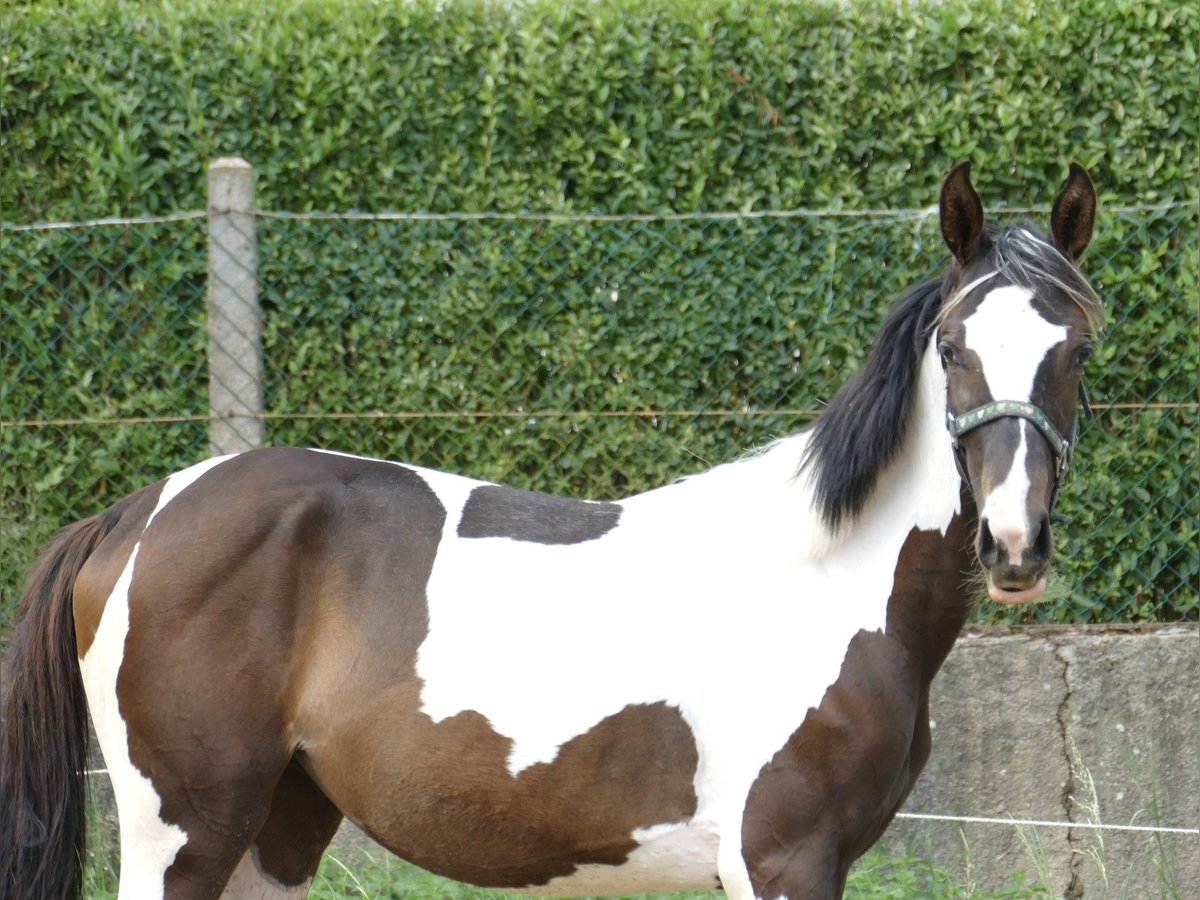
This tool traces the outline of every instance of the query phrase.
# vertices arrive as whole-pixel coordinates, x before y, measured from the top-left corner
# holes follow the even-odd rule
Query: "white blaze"
[[[1037,371],[1049,351],[1068,336],[1067,327],[1048,322],[1032,304],[1033,293],[1025,288],[1009,285],[989,292],[974,313],[964,321],[965,343],[980,359],[983,375],[993,400],[1031,401]],[[1007,476],[986,498],[981,514],[995,538],[1006,546],[1011,564],[1018,564],[1025,548],[1036,531],[1027,514],[1027,498],[1031,486],[1026,469],[1029,436],[1034,425],[1020,419],[1020,438]]]
[[[1007,549],[1009,564],[1020,565],[1022,555],[1031,538],[1033,523],[1028,521],[1026,502],[1031,485],[1026,467],[1028,423],[1022,422],[1018,442],[1008,474],[1003,482],[988,495],[984,505],[983,515],[994,538]]]

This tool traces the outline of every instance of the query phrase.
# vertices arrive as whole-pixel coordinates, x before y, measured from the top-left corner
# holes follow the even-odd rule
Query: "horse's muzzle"
[[[1036,526],[1036,533],[1032,535],[1015,531],[995,535],[986,518],[980,522],[977,543],[978,558],[986,572],[989,596],[998,603],[1019,604],[1032,601],[1044,595],[1053,542],[1049,516],[1043,516]]]

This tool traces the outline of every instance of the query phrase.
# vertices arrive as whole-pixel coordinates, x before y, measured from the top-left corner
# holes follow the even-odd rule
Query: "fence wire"
[[[261,307],[263,416],[267,443],[313,445],[405,460],[537,490],[608,499],[661,484],[805,425],[864,358],[889,302],[911,284],[937,274],[946,255],[929,209],[854,213],[805,211],[700,216],[256,215],[256,284]],[[36,544],[61,525],[207,454],[209,435],[205,217],[189,216],[4,228],[0,267],[3,382],[0,386],[0,500],[6,604]],[[1057,599],[1013,614],[1048,621],[1179,620],[1200,615],[1197,447],[1197,206],[1192,203],[1109,210],[1084,266],[1108,307],[1108,331],[1088,371],[1096,420],[1084,424],[1079,457],[1060,503],[1073,522],[1062,531]],[[1045,220],[1041,209],[1001,213],[999,221]]]

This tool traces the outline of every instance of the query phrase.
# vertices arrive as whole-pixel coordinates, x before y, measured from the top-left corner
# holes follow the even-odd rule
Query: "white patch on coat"
[[[1028,289],[1011,285],[990,291],[977,308],[963,323],[965,345],[978,356],[991,397],[995,400],[1031,401],[1037,371],[1052,348],[1068,338],[1068,329],[1045,319],[1032,303],[1033,295]],[[1014,564],[1019,563],[1021,554],[1036,532],[1036,523],[1028,521],[1028,493],[1031,485],[1026,469],[1027,441],[1043,439],[1032,423],[1018,419],[1021,434],[1020,441],[1006,478],[991,491],[984,501],[981,516],[995,537],[1005,545]]]
[[[603,895],[627,895],[717,888],[715,859],[720,839],[714,822],[694,821],[686,824],[666,824],[635,830],[631,835],[638,845],[621,866],[590,864],[580,866],[572,874],[551,879],[546,885],[518,889],[521,893],[553,897],[579,897]]]
[[[946,530],[959,507],[959,482],[944,425],[945,380],[932,343],[924,354],[910,437],[854,527],[835,542],[821,535],[808,480],[794,477],[808,439],[807,432],[776,442],[760,454],[624,501],[618,526],[600,538],[572,545],[546,545],[500,537],[460,539],[456,531],[469,484],[452,476],[421,473],[446,504],[448,516],[428,586],[429,633],[418,654],[423,710],[436,722],[473,709],[513,743],[508,765],[514,777],[532,764],[553,761],[561,746],[631,704],[666,703],[678,709],[694,735],[699,757],[694,783],[699,805],[691,822],[647,830],[647,851],[634,850],[628,883],[620,867],[590,867],[555,883],[560,889],[574,878],[594,894],[711,886],[715,871],[734,900],[754,896],[741,854],[741,820],[750,785],[839,675],[850,641],[858,632],[882,632],[900,548],[913,528]]]
[[[112,785],[119,812],[121,859],[119,900],[146,900],[163,897],[165,873],[185,843],[188,837],[182,829],[161,819],[161,799],[150,780],[134,765],[130,757],[127,726],[120,711],[117,683],[129,630],[129,597],[141,542],[140,538],[107,600],[93,642],[79,664],[90,711]],[[170,477],[163,486],[154,509],[143,528],[143,536],[158,513],[185,488],[215,466],[231,457],[216,457]]]

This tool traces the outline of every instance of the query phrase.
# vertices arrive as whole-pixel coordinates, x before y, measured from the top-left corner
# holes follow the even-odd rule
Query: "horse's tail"
[[[121,518],[117,508],[64,528],[44,550],[30,577],[18,611],[9,684],[3,710],[3,733],[0,739],[0,899],[79,898],[85,849],[86,801],[85,769],[89,736],[86,700],[78,662],[72,600],[75,578],[90,555]]]

